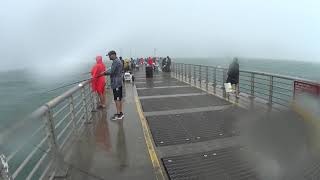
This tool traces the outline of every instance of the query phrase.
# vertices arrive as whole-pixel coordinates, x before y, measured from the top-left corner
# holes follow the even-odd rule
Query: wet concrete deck
[[[68,161],[72,164],[69,171],[69,175],[68,179],[77,180],[115,179],[113,180],[124,179],[156,179],[145,141],[139,116],[137,112],[135,97],[135,88],[130,84],[126,84],[124,89],[125,98],[124,107],[125,119],[114,121],[110,120],[111,116],[115,113],[115,105],[113,101],[113,96],[111,91],[107,91],[108,97],[108,107],[105,109],[101,109],[94,113],[94,118],[93,123],[87,124],[84,133],[74,144]]]
[[[206,151],[211,151],[217,149],[223,149],[219,151],[224,152],[224,148],[234,147],[238,145],[236,136],[237,130],[234,125],[237,116],[246,110],[234,106],[229,102],[216,96],[210,95],[201,89],[193,87],[183,82],[177,82],[166,73],[158,75],[153,79],[146,79],[144,84],[139,79],[137,90],[143,110],[150,128],[158,156],[162,160],[163,166],[167,174],[169,179],[216,179],[220,180],[221,172],[214,170],[219,166],[214,166],[212,162],[201,162]],[[142,79],[143,73],[137,75]],[[225,161],[222,158],[221,162]]]
[[[174,180],[179,179],[239,180],[254,179],[289,179],[285,175],[271,169],[281,163],[262,159],[260,155],[248,150],[241,142],[240,131],[238,124],[240,117],[248,117],[249,111],[222,98],[209,94],[201,89],[193,87],[184,82],[180,82],[172,78],[169,73],[157,73],[152,79],[146,79],[144,70],[140,68],[140,72],[135,72],[136,81],[134,86],[126,82],[125,92],[126,96],[124,108],[125,118],[121,121],[110,121],[109,119],[116,110],[112,101],[112,94],[109,93],[109,106],[104,110],[96,111],[94,123],[87,125],[85,132],[75,144],[69,159],[74,166],[70,168],[69,179],[168,179]],[[301,173],[297,176],[290,176],[290,179],[319,179],[320,174],[316,167],[320,167],[319,160],[310,166],[308,173]],[[300,153],[299,149],[291,148],[296,152],[286,151],[288,156],[296,157]],[[146,136],[143,121],[144,120],[150,136]],[[155,165],[155,161],[160,161],[160,168]],[[137,109],[141,104],[142,116]],[[289,127],[293,129],[293,134],[297,134],[297,129]],[[135,96],[139,97],[139,101],[135,103]],[[274,139],[268,147],[273,147]],[[296,171],[305,171],[304,167]],[[156,175],[160,171],[163,176]],[[261,160],[256,162],[251,159]],[[263,125],[260,130],[264,130]],[[147,144],[150,139],[151,144]]]
[[[266,119],[262,121],[261,126],[253,129],[254,133],[250,134],[251,138],[255,139],[255,144],[269,140],[269,142],[265,144],[261,143],[255,147],[247,146],[253,144],[247,142],[243,135],[244,133],[240,136],[242,130],[253,130],[249,128],[243,128],[241,122],[247,122],[250,118],[254,119],[259,116],[263,117],[264,111],[259,109],[250,110],[242,107],[239,102],[246,101],[243,97],[235,104],[228,100],[208,93],[204,89],[200,89],[192,86],[185,82],[180,82],[172,78],[169,73],[159,73],[153,78],[147,80],[144,76],[144,72],[140,71],[137,75],[139,80],[136,86],[142,108],[150,129],[157,155],[161,162],[168,179],[196,179],[221,180],[226,179],[230,180],[265,179],[318,179],[320,172],[316,171],[314,166],[318,167],[319,163],[311,165],[313,169],[311,173],[300,166],[299,161],[289,160],[283,160],[275,155],[280,152],[290,156],[295,156],[299,154],[305,154],[306,157],[310,156],[310,151],[304,149],[297,145],[290,144],[305,135],[302,133],[298,135],[292,131],[296,128],[302,132],[301,119],[294,115],[287,119],[287,126],[291,126],[296,121],[300,125],[289,127],[284,126],[280,128],[276,118],[269,123]],[[274,146],[275,139],[288,146],[292,146],[291,151],[284,147]],[[269,126],[269,135],[262,134],[265,130],[264,125]],[[279,130],[278,137],[274,135],[273,129]],[[267,146],[269,149],[264,151],[259,148]],[[256,149],[261,150],[263,154],[257,154]],[[310,165],[308,158],[302,160]],[[285,141],[279,137],[287,136]],[[300,168],[293,168],[292,163]],[[273,139],[268,140],[270,136],[274,136]],[[271,156],[261,158],[261,156]],[[301,140],[301,144],[305,143]],[[279,151],[275,153],[272,151]]]

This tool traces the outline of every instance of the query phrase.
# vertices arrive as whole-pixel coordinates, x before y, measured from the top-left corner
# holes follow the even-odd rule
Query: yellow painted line
[[[148,150],[150,156],[157,180],[164,180],[166,179],[161,168],[160,162],[156,153],[154,146],[152,142],[152,136],[148,127],[147,122],[143,113],[140,102],[137,96],[135,96],[136,105],[137,109],[139,115],[143,130],[144,136]]]

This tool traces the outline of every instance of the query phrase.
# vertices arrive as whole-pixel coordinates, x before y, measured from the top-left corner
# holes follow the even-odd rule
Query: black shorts
[[[123,96],[122,95],[122,85],[121,87],[114,89],[113,90],[114,100],[117,101],[121,101]]]

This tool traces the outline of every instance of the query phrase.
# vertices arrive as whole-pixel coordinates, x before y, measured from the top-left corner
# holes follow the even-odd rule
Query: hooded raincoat
[[[94,67],[93,67],[91,71],[92,79],[92,89],[93,91],[98,93],[99,94],[103,94],[105,90],[105,82],[106,84],[105,76],[101,74],[106,71],[106,69],[105,65],[104,65],[102,60],[102,56],[97,56],[96,59],[96,63]]]

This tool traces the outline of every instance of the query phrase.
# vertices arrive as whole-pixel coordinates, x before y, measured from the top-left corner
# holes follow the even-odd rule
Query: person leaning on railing
[[[227,75],[228,75],[226,83],[231,83],[232,87],[235,91],[236,96],[238,99],[239,95],[239,67],[238,58],[235,57],[233,60],[233,61],[229,66],[229,67]]]
[[[91,84],[92,82],[92,90],[98,94],[100,102],[98,106],[100,108],[105,108],[106,106],[105,88],[106,80],[104,75],[103,77],[103,74],[106,70],[105,65],[104,65],[102,60],[102,56],[96,56],[96,63],[93,67],[91,71],[92,79]]]

